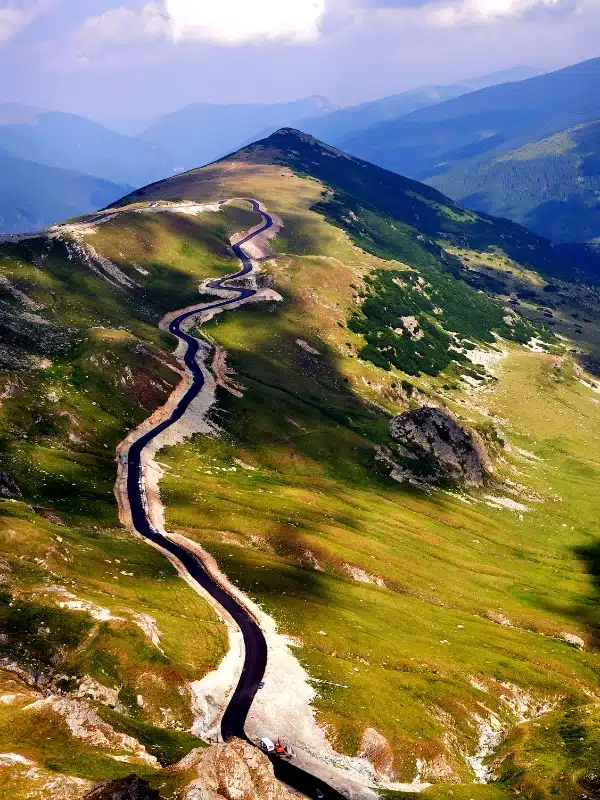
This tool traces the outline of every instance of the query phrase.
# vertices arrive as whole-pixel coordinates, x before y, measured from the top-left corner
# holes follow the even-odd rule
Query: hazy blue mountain
[[[335,110],[330,113],[298,121],[298,126],[309,133],[333,144],[339,143],[352,133],[364,130],[379,123],[405,116],[419,109],[434,105],[486,86],[527,78],[539,73],[537,69],[527,66],[517,66],[511,68],[447,85],[431,85],[420,87],[374,100]]]
[[[122,184],[143,185],[173,173],[173,159],[152,143],[117,133],[95,122],[77,115],[28,107],[17,104],[0,104],[0,151],[12,156],[59,168],[72,170]]]
[[[142,137],[174,155],[178,169],[189,169],[197,167],[223,156],[250,141],[303,118],[331,111],[333,107],[324,97],[313,96],[289,102],[273,104],[226,104],[196,103],[162,117],[142,133]]]
[[[521,81],[544,73],[545,70],[526,65],[518,65],[505,69],[496,71],[479,76],[469,78],[463,81],[458,81],[459,85],[466,87],[469,91],[473,91],[491,86],[503,84],[508,82]]]
[[[326,141],[334,144],[353,132],[363,130],[380,122],[404,116],[416,110],[463,94],[467,89],[460,85],[448,85],[446,86],[431,86],[414,89],[382,98],[335,110],[327,114],[300,120],[298,124],[305,131]]]
[[[114,183],[73,171],[47,166],[0,153],[0,173],[2,177],[2,191],[0,195],[0,233],[15,233],[37,230],[69,218],[85,214],[109,204],[131,188],[125,185]]]
[[[341,144],[350,152],[394,171],[421,179],[439,175],[461,164],[471,164],[476,158],[495,157],[573,125],[593,120],[600,115],[600,59],[592,59],[561,70],[516,82],[506,83],[478,90],[414,112],[400,119],[384,122],[345,138]]]

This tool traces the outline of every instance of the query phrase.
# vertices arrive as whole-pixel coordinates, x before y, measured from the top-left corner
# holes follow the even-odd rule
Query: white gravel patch
[[[565,641],[581,650],[585,650],[585,642],[583,638],[575,634],[570,633],[566,632],[562,632],[558,635]]]
[[[228,632],[228,651],[216,670],[211,671],[199,681],[195,681],[190,684],[192,695],[192,710],[194,714],[194,722],[190,732],[208,741],[217,741],[220,737],[220,721],[240,677],[245,654],[242,634],[237,626],[230,620],[226,623]]]
[[[508,350],[498,350],[477,349],[473,350],[466,350],[465,353],[468,359],[474,364],[484,367],[489,374],[494,376],[498,376],[498,369],[501,362],[508,356]]]
[[[492,769],[483,762],[491,755],[502,741],[504,734],[504,726],[498,717],[491,712],[487,720],[476,713],[473,718],[477,725],[478,729],[478,745],[475,754],[470,756],[466,756],[466,760],[473,771],[477,783],[486,784],[492,777]]]
[[[135,613],[133,616],[133,620],[141,629],[150,640],[155,647],[164,655],[164,652],[160,644],[160,639],[161,633],[159,629],[155,618],[148,614],[144,613]]]
[[[12,284],[6,276],[0,274],[0,286],[10,293],[14,298],[33,311],[41,310],[44,306],[36,302],[23,292]]]
[[[159,766],[156,758],[148,753],[143,745],[134,738],[125,734],[118,732],[110,725],[102,720],[96,711],[88,705],[85,701],[72,698],[51,696],[32,703],[24,708],[27,712],[49,710],[63,718],[72,736],[99,747],[109,749],[118,749],[128,751],[138,760],[153,766]]]
[[[6,765],[19,764],[27,766],[33,766],[35,762],[20,755],[15,753],[0,753],[0,765]]]
[[[594,392],[600,394],[600,382],[591,380],[587,381],[580,377],[579,381],[582,385]]]
[[[484,497],[488,506],[523,513],[531,510],[529,507],[510,498],[502,496],[498,496],[486,494]]]
[[[355,565],[344,563],[344,570],[348,576],[355,580],[360,582],[374,584],[381,587],[385,587],[385,582],[381,577],[369,573],[363,569]]]
[[[61,594],[68,599],[58,602],[59,608],[66,608],[70,610],[88,613],[95,620],[104,622],[113,620],[116,621],[125,621],[125,617],[114,616],[109,609],[98,605],[87,600],[79,599],[73,594],[63,589]]]
[[[548,344],[541,340],[533,336],[525,346],[525,347],[534,352],[548,354]]]
[[[535,698],[516,685],[507,682],[497,683],[492,679],[487,679],[487,684],[472,677],[470,681],[472,686],[480,691],[495,694],[498,690],[502,690],[498,698],[504,705],[509,716],[508,720],[502,719],[483,705],[480,707],[487,713],[485,717],[481,714],[474,714],[472,718],[478,730],[478,741],[476,754],[464,757],[475,774],[476,782],[484,784],[494,779],[493,769],[484,763],[495,751],[505,738],[511,726],[535,719],[555,709],[560,701],[560,697],[545,698],[541,699]]]

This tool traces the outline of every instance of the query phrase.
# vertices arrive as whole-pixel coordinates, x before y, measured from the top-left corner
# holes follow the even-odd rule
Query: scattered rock
[[[296,344],[304,350],[309,353],[315,355],[320,355],[320,352],[311,346],[304,340],[300,339],[296,339]]]
[[[43,712],[49,710],[63,718],[72,736],[85,741],[96,747],[128,752],[137,759],[153,766],[157,766],[158,762],[156,758],[148,753],[143,745],[131,736],[118,732],[110,725],[102,720],[98,713],[83,700],[64,697],[51,696],[27,705],[25,709],[28,713]]]
[[[506,627],[513,627],[511,620],[507,616],[500,612],[494,611],[488,611],[487,616],[490,620]]]
[[[124,778],[112,780],[104,780],[98,783],[88,792],[84,796],[84,800],[161,800],[159,792],[150,788],[148,782],[140,778],[133,773]]]
[[[576,647],[581,650],[585,649],[585,642],[583,638],[574,634],[566,632],[562,632],[560,635],[563,640]]]
[[[439,755],[430,761],[422,761],[422,769],[421,774],[423,778],[439,781],[446,781],[452,783],[457,783],[461,781],[454,771],[452,767],[443,756]]]
[[[357,581],[367,583],[371,583],[381,587],[385,587],[385,582],[380,576],[369,573],[363,569],[355,565],[344,563],[344,570],[348,576]]]
[[[20,498],[22,495],[18,485],[9,472],[4,471],[0,471],[0,497],[11,498]]]
[[[126,713],[127,709],[118,701],[119,687],[111,688],[100,683],[87,674],[81,681],[76,691],[76,697],[87,698],[98,701],[111,708],[115,709],[121,713]]]
[[[400,455],[404,460],[406,469],[399,470],[400,475],[393,475],[398,479],[406,479],[407,472],[420,483],[437,484],[445,482],[460,483],[475,486],[481,486],[493,468],[482,439],[475,431],[464,428],[452,413],[444,409],[424,406],[424,407],[406,412],[393,418],[390,427],[392,436],[401,446]]]
[[[484,497],[487,506],[494,508],[508,510],[516,512],[529,512],[531,509],[523,504],[506,497],[486,494]]]
[[[65,523],[63,519],[58,513],[51,509],[43,507],[38,506],[34,506],[33,509],[35,513],[41,516],[49,521],[53,524],[65,527]]]

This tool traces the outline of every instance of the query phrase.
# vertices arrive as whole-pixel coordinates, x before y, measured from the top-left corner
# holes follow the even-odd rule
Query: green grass
[[[158,331],[157,322],[165,311],[197,299],[200,279],[232,270],[235,263],[227,246],[228,231],[240,224],[253,224],[257,216],[240,208],[183,220],[164,213],[148,221],[134,214],[100,227],[90,241],[135,279],[144,282],[133,263],[149,272],[145,288],[131,293],[115,288],[76,259],[67,260],[64,245],[56,241],[49,249],[42,239],[2,248],[2,269],[12,283],[41,306],[39,315],[69,327],[57,340],[39,335],[39,325],[12,353],[24,361],[18,370],[6,369],[0,374],[0,386],[9,387],[0,410],[0,469],[9,472],[21,489],[22,500],[0,503],[0,551],[7,562],[0,614],[7,633],[1,644],[3,657],[16,662],[49,691],[73,689],[86,674],[118,694],[119,701],[162,760],[171,762],[198,742],[185,732],[193,723],[189,682],[199,679],[218,664],[228,646],[225,631],[206,602],[188,587],[164,557],[120,528],[113,491],[115,476],[114,449],[129,431],[164,401],[178,379],[170,352],[173,340]],[[12,739],[6,751],[29,752],[47,770],[95,779],[128,774],[132,768],[74,742],[66,731],[43,727],[34,749],[35,731],[7,719],[0,734]],[[109,609],[114,619],[101,623],[86,612],[59,607],[66,597],[47,588],[61,585],[79,600]],[[161,634],[161,654],[136,623],[136,614],[151,614]],[[11,294],[6,306],[17,321],[24,310]],[[47,358],[32,368],[24,362],[33,355]],[[165,729],[165,712],[177,729]]]
[[[463,363],[462,372],[477,378],[484,377],[473,366],[465,367],[466,357],[460,348],[474,348],[473,341],[491,343],[495,341],[494,335],[500,335],[507,339],[526,343],[537,331],[532,325],[511,314],[509,325],[505,309],[468,285],[437,269],[421,269],[421,274],[415,271],[379,270],[365,277],[366,288],[364,300],[350,318],[349,327],[356,333],[364,335],[366,343],[358,355],[384,369],[394,366],[408,374],[417,376],[423,373],[436,376],[452,364]],[[417,326],[413,332],[402,322],[402,318],[412,317]],[[464,309],[469,308],[469,314],[465,316]]]
[[[116,730],[131,736],[144,745],[149,753],[157,758],[162,766],[168,766],[177,762],[193,749],[207,746],[202,740],[184,731],[171,730],[151,725],[118,713],[100,705],[98,711],[102,718]]]
[[[597,680],[595,655],[581,653],[557,637],[562,629],[582,633],[589,622],[576,611],[578,598],[595,594],[572,548],[587,539],[594,517],[592,487],[599,476],[595,467],[581,473],[581,459],[589,446],[575,418],[568,428],[581,431],[579,443],[523,440],[523,408],[551,425],[565,413],[564,396],[589,416],[598,413],[582,386],[580,391],[567,370],[556,387],[549,361],[532,354],[508,361],[506,378],[491,396],[505,417],[510,410],[510,439],[544,459],[527,481],[530,491],[545,496],[521,521],[516,514],[488,509],[483,502],[471,507],[444,493],[430,496],[400,489],[378,475],[371,447],[387,435],[370,408],[348,393],[346,418],[330,414],[344,394],[327,395],[340,379],[328,357],[306,359],[293,340],[294,311],[284,305],[278,310],[255,308],[239,311],[210,326],[210,334],[227,348],[247,390],[244,400],[222,396],[219,418],[227,422],[223,439],[199,439],[164,455],[175,476],[185,474],[185,483],[169,474],[163,482],[169,524],[199,539],[216,557],[230,578],[277,619],[283,630],[305,643],[298,655],[313,676],[348,688],[319,683],[317,707],[341,751],[355,754],[362,729],[376,726],[392,744],[406,780],[413,779],[412,758],[439,754],[440,722],[433,715],[424,722],[423,709],[440,709],[451,717],[465,748],[474,748],[469,716],[480,702],[506,716],[507,711],[498,698],[480,695],[468,682],[469,675],[518,684],[537,697],[561,695],[568,706],[586,701],[582,690]],[[383,579],[388,588],[350,581],[342,566],[347,562]],[[489,619],[495,613],[505,614],[516,627],[507,629]],[[568,528],[557,527],[557,505],[550,492],[561,492],[560,516]],[[256,468],[251,472],[235,465],[235,457]],[[326,342],[311,338],[318,350],[327,355]],[[457,759],[452,767],[466,778],[468,773]],[[316,558],[323,571],[315,570],[307,551]],[[531,400],[545,397],[542,412]],[[302,316],[301,336],[311,321]]]
[[[45,709],[37,711],[24,711],[14,706],[3,706],[0,715],[0,744],[3,752],[15,752],[15,748],[25,757],[32,760],[51,773],[69,775],[94,781],[109,778],[123,777],[131,772],[133,765],[116,761],[92,744],[74,738],[70,734],[66,724],[59,716]],[[136,773],[145,778],[153,775],[155,771],[152,767],[142,764],[135,764]]]
[[[399,780],[412,781],[418,759],[430,765],[441,759],[464,784],[433,787],[425,797],[502,797],[524,786],[523,774],[539,793],[551,786],[556,765],[547,760],[536,773],[525,746],[515,746],[498,787],[475,787],[462,753],[476,751],[475,714],[496,713],[508,727],[517,720],[502,698],[504,682],[520,686],[537,700],[558,700],[557,714],[577,716],[564,727],[566,763],[573,773],[582,767],[574,733],[599,677],[596,648],[598,581],[596,514],[598,404],[592,391],[580,384],[564,345],[551,356],[533,354],[510,342],[499,380],[472,394],[458,387],[458,371],[452,364],[438,375],[408,375],[403,360],[387,371],[364,359],[365,333],[347,326],[360,294],[377,296],[373,318],[398,315],[409,301],[426,318],[415,283],[404,296],[391,295],[391,277],[407,277],[406,265],[421,271],[443,307],[445,329],[485,342],[502,324],[498,315],[508,298],[490,287],[509,286],[515,262],[523,290],[533,260],[515,258],[532,241],[520,233],[501,251],[494,237],[484,244],[485,220],[442,203],[434,191],[415,198],[415,185],[363,199],[345,221],[323,206],[323,185],[281,168],[250,163],[219,173],[214,196],[256,195],[285,220],[276,260],[264,266],[284,302],[257,305],[215,318],[206,331],[226,349],[246,393],[239,399],[220,390],[213,418],[222,428],[220,437],[196,437],[159,455],[167,470],[162,485],[168,525],[202,542],[229,577],[304,645],[295,652],[316,682],[315,710],[339,751],[355,755],[365,727],[376,727],[391,743]],[[18,479],[24,498],[0,504],[0,547],[11,569],[6,587],[19,602],[7,611],[32,622],[31,652],[56,652],[55,674],[89,675],[117,692],[126,714],[103,710],[168,764],[194,744],[188,684],[216,665],[226,649],[225,631],[208,606],[182,582],[165,558],[119,528],[113,496],[114,446],[164,400],[177,380],[168,351],[174,342],[155,327],[161,314],[195,300],[200,279],[222,274],[234,265],[225,240],[231,229],[257,220],[246,208],[238,207],[193,219],[129,214],[98,229],[89,241],[146,288],[123,293],[53,250],[43,271],[32,262],[41,252],[6,253],[12,280],[75,330],[64,351],[56,347],[38,367],[4,375],[0,464]],[[490,507],[482,494],[424,493],[392,483],[374,448],[388,445],[390,415],[427,402],[447,404],[467,423],[479,427],[502,456],[495,493],[521,501],[531,509],[523,514]],[[69,752],[61,730],[40,742],[27,727],[11,747],[73,775],[91,768],[79,743]],[[77,597],[108,608],[115,619],[102,623],[81,612],[41,616],[58,605],[48,585],[62,584]],[[457,262],[460,245],[493,266],[485,292],[499,295],[497,304],[472,289],[473,270]],[[161,633],[161,654],[134,622],[137,612],[151,613]],[[179,196],[206,200],[206,183],[189,173]],[[538,277],[522,307],[535,320],[544,282]],[[111,777],[124,766],[102,756],[88,776]],[[528,748],[551,748],[554,738],[532,724]],[[566,631],[587,639],[582,652],[560,637]],[[36,621],[49,619],[50,634],[42,643]],[[170,709],[178,728],[166,728],[162,709]],[[351,579],[349,568],[367,573],[372,583]],[[356,191],[363,191],[362,167],[352,173]],[[2,735],[21,730],[9,714]],[[335,174],[337,201],[349,188]],[[423,239],[413,223],[423,213]],[[154,786],[168,777],[156,772]],[[478,314],[461,315],[461,305]],[[298,340],[318,350],[309,354]]]

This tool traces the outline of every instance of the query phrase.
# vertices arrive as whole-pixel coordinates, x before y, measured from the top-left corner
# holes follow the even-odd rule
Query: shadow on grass
[[[591,580],[595,593],[589,600],[580,602],[574,615],[578,620],[583,622],[590,632],[594,649],[600,649],[600,538],[591,544],[574,548],[574,553],[582,562]]]
[[[401,492],[376,461],[375,445],[390,444],[388,415],[382,409],[365,402],[352,389],[336,363],[337,355],[322,338],[307,330],[289,298],[282,304],[255,304],[214,319],[204,330],[227,349],[228,361],[246,390],[242,398],[220,391],[213,417],[222,430],[231,453],[258,466],[259,473],[252,473],[252,493],[238,500],[239,491],[226,495],[220,486],[216,515],[210,522],[211,528],[222,527],[237,534],[249,531],[268,536],[269,553],[238,547],[230,559],[231,546],[214,541],[207,543],[230,578],[238,579],[250,596],[279,598],[283,595],[314,601],[328,600],[329,583],[313,564],[324,561],[337,569],[328,548],[319,553],[318,538],[324,525],[334,524],[353,530],[362,527],[347,498],[354,489],[381,495],[384,491]],[[297,344],[296,336],[307,336],[320,354],[310,354]],[[185,487],[180,496],[171,490],[170,501],[184,501]],[[324,494],[331,497],[331,503],[317,499]]]

